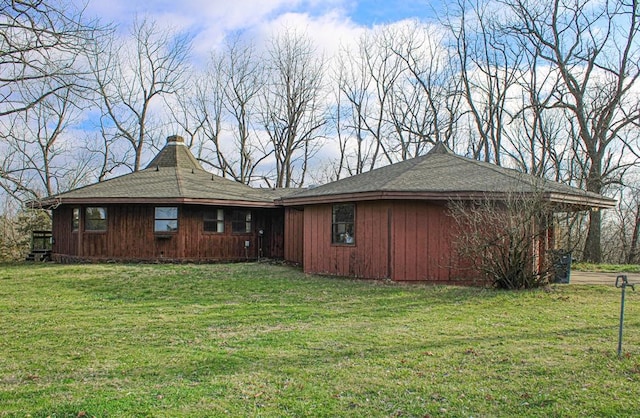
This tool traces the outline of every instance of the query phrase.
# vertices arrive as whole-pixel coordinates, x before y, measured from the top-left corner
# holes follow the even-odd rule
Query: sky
[[[317,45],[330,50],[346,40],[354,39],[363,28],[392,23],[407,19],[427,20],[433,16],[442,0],[179,0],[88,0],[87,13],[104,21],[116,23],[121,31],[125,31],[136,16],[148,16],[159,24],[190,32],[194,35],[194,54],[204,56],[221,44],[226,35],[234,32],[247,33],[258,39],[262,36],[284,27],[300,30],[315,40]]]
[[[433,18],[436,5],[446,4],[440,0],[149,0],[87,0],[86,17],[99,18],[105,23],[114,23],[121,35],[126,35],[136,17],[150,18],[158,25],[190,33],[193,37],[191,56],[191,64],[206,63],[211,56],[211,52],[224,45],[225,37],[238,33],[259,44],[259,40],[268,38],[282,29],[292,29],[309,37],[324,57],[334,56],[344,46],[357,40],[364,30],[377,26],[392,24],[410,19],[428,21]],[[337,143],[328,141],[314,159],[314,163],[322,164],[338,155]],[[157,101],[155,105],[162,107],[163,101]]]

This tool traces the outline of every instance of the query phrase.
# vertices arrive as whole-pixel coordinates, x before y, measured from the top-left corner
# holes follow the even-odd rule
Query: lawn
[[[626,264],[627,265],[613,264],[597,264],[581,262],[579,263],[574,263],[571,268],[580,271],[597,272],[624,273],[640,273],[640,265]]]
[[[0,417],[95,417],[145,416],[334,417],[637,416],[640,404],[640,292],[627,292],[623,358],[616,355],[621,290],[604,286],[558,285],[544,290],[508,292],[474,288],[392,284],[305,275],[295,268],[262,264],[200,265],[77,265],[27,264],[0,266]]]

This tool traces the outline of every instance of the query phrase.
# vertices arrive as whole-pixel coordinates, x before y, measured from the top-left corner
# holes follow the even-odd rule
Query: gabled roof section
[[[467,158],[457,155],[442,143],[437,143],[426,155],[393,164],[297,193],[282,200],[284,205],[296,205],[337,201],[391,199],[414,199],[435,200],[499,198],[507,193],[541,193],[550,201],[586,208],[591,207],[606,208],[615,206],[615,200],[563,184],[538,178],[522,172]]]

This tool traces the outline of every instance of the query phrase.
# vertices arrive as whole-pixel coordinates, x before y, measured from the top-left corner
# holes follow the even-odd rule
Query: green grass
[[[640,273],[640,265],[626,264],[607,264],[603,263],[599,264],[581,262],[572,264],[572,269],[580,271],[600,272],[615,273],[620,273],[624,272],[633,273]]]
[[[0,417],[160,416],[333,417],[634,416],[638,411],[640,392],[640,292],[627,292],[624,357],[616,356],[620,291],[611,286],[558,285],[545,290],[508,292],[473,288],[409,285],[308,276],[291,267],[254,264],[212,265],[70,265],[35,264],[0,266]]]

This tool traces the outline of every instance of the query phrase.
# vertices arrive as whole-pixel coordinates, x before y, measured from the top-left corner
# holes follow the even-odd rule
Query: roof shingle
[[[33,206],[50,207],[60,203],[106,203],[181,202],[223,205],[234,205],[272,207],[277,204],[296,205],[344,200],[399,199],[422,199],[445,200],[453,198],[476,198],[484,196],[499,196],[509,192],[532,193],[544,193],[549,200],[587,207],[614,207],[615,200],[563,184],[542,179],[510,169],[456,155],[440,142],[426,155],[386,166],[310,189],[265,189],[255,188],[205,171],[179,137],[169,137],[166,145],[144,170],[128,174],[92,185],[80,188],[36,202]]]
[[[61,203],[103,203],[116,202],[121,203],[187,201],[192,203],[239,204],[269,207],[274,205],[274,200],[290,193],[292,191],[254,188],[236,181],[218,176],[204,170],[180,137],[169,137],[165,146],[145,169],[74,190],[41,200],[36,206],[47,207]]]
[[[456,155],[443,144],[439,143],[426,155],[389,165],[323,185],[312,189],[308,189],[284,199],[285,204],[294,204],[303,201],[321,200],[325,198],[347,195],[351,198],[356,198],[360,195],[397,196],[401,194],[413,194],[420,193],[431,198],[449,199],[458,196],[470,196],[493,195],[513,192],[526,193],[544,193],[559,201],[563,198],[568,202],[580,200],[586,204],[598,207],[612,207],[615,201],[594,193],[589,192],[557,182],[541,179],[525,173]]]

